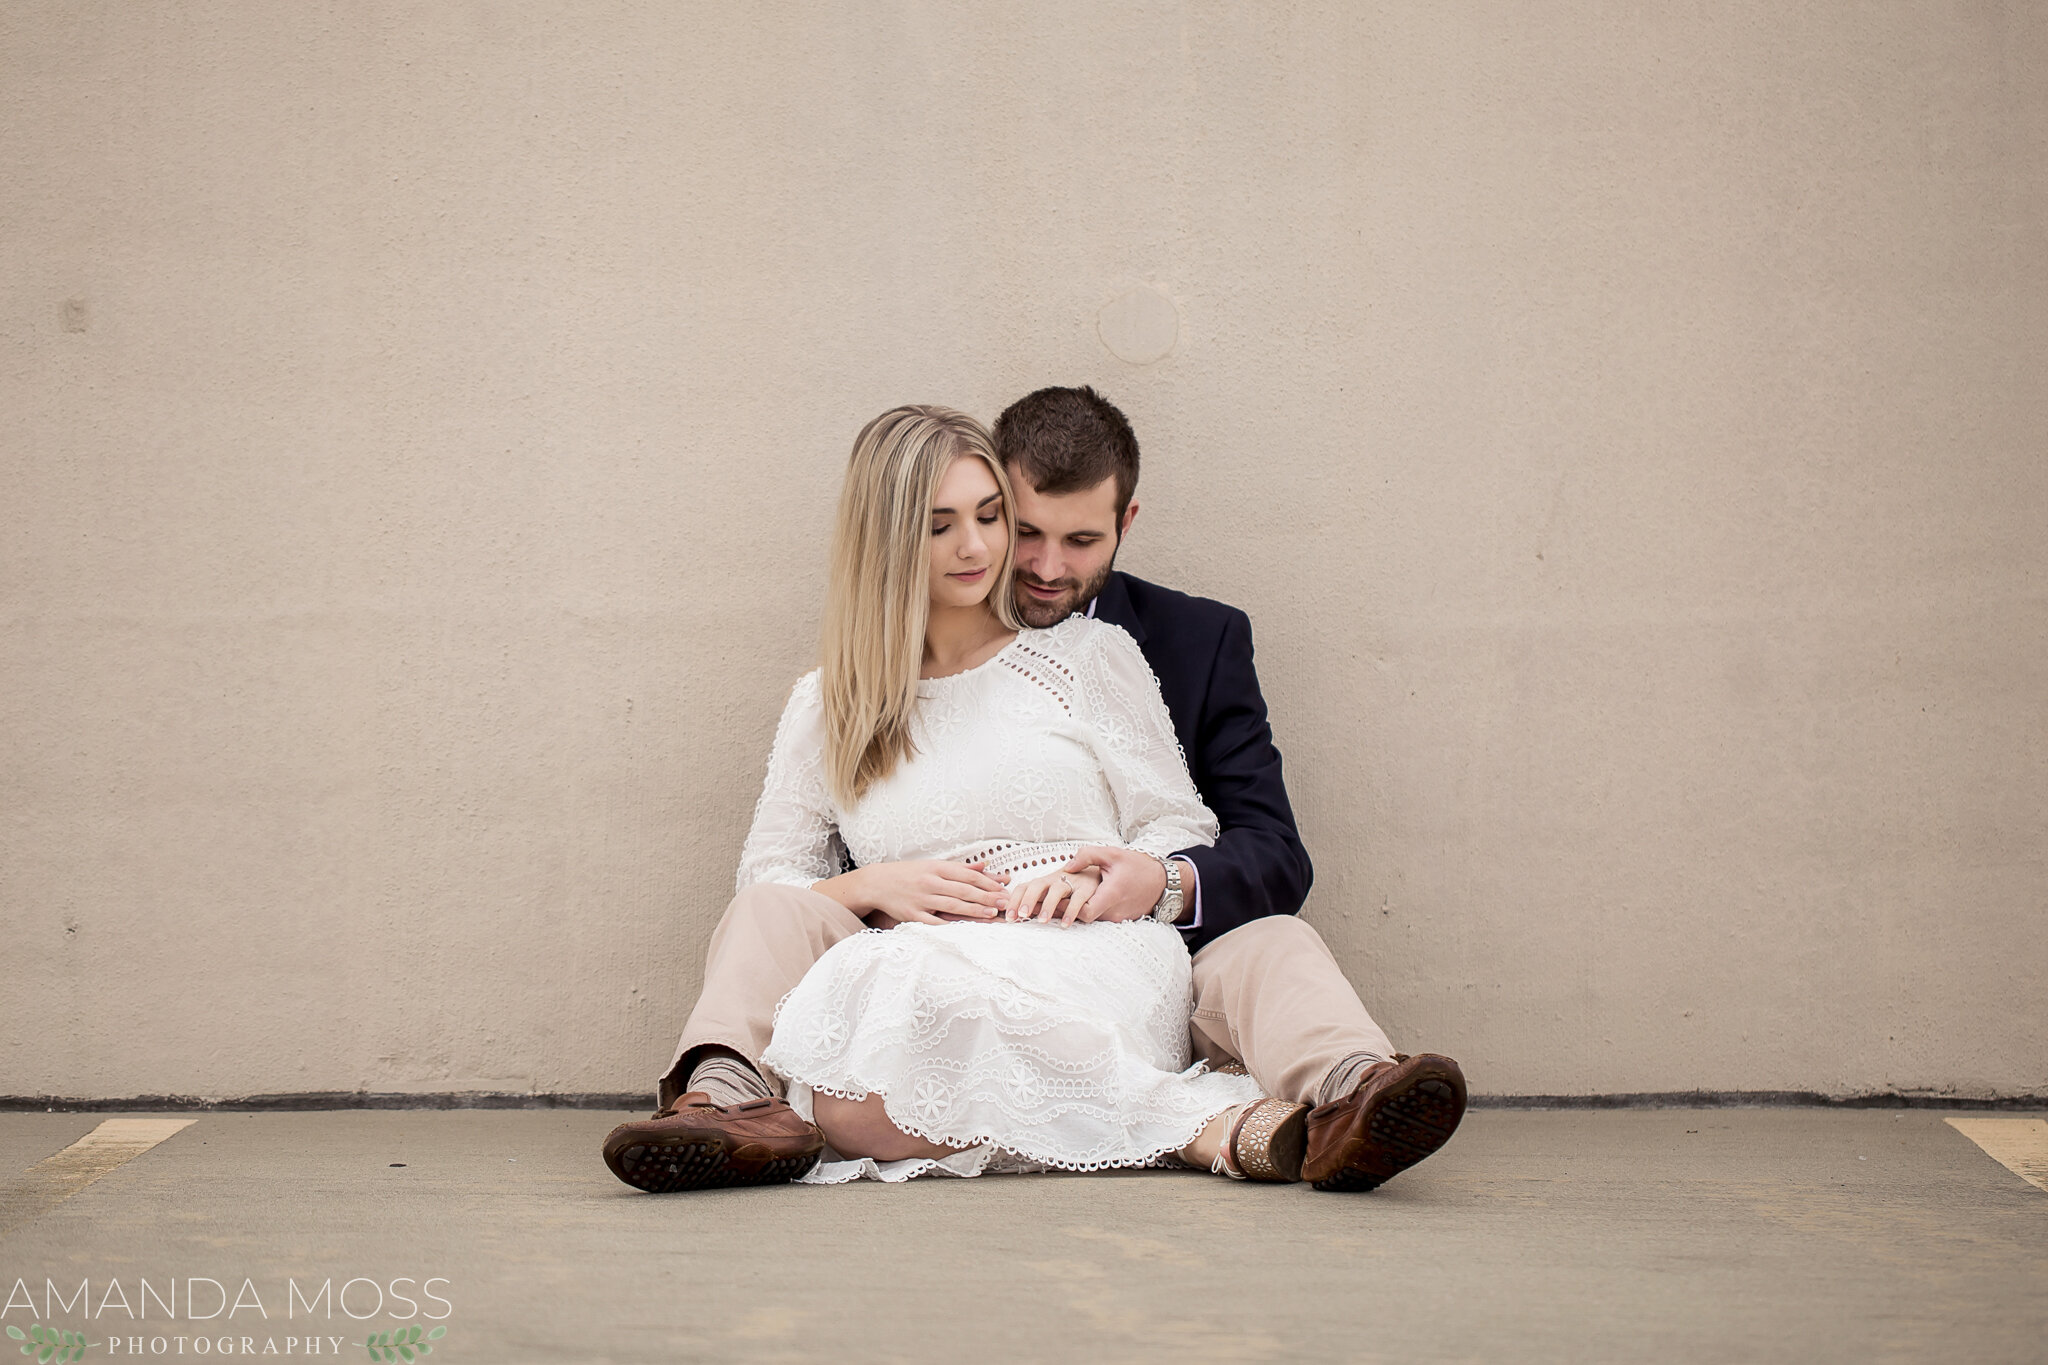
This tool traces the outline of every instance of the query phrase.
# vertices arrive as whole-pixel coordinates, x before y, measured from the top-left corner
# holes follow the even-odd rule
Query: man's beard
[[[1100,593],[1114,569],[1114,551],[1110,560],[1091,580],[1082,584],[1075,590],[1050,601],[1035,598],[1023,589],[1021,571],[1017,577],[1017,585],[1012,595],[1019,614],[1029,627],[1042,629],[1056,624],[1075,612],[1085,610],[1088,603]]]

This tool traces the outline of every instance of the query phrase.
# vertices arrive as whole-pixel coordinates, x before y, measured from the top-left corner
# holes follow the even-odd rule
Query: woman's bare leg
[[[812,1099],[815,1122],[833,1149],[846,1157],[867,1157],[880,1161],[926,1158],[941,1159],[963,1149],[936,1144],[898,1129],[885,1113],[881,1096],[873,1094],[858,1102],[814,1091]]]
[[[1223,1150],[1232,1126],[1244,1106],[1233,1106],[1214,1115],[1197,1137],[1176,1153],[1181,1160],[1200,1169],[1211,1170],[1217,1157]]]

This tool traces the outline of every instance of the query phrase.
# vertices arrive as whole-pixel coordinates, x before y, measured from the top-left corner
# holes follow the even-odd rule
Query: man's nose
[[[1030,577],[1042,583],[1049,583],[1059,579],[1061,566],[1052,551],[1041,543],[1021,545],[1017,557],[1018,567]]]

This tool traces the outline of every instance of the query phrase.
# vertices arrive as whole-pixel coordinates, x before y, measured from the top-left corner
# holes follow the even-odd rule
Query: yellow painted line
[[[108,1119],[67,1147],[31,1167],[22,1178],[0,1190],[0,1236],[56,1206],[110,1172],[156,1146],[198,1120],[188,1119]]]
[[[2044,1191],[2048,1191],[2048,1120],[2036,1118],[1964,1118],[1948,1117],[1946,1121],[2000,1163],[2027,1182]]]

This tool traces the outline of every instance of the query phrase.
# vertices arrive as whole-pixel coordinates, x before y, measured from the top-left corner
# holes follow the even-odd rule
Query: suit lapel
[[[1146,641],[1146,633],[1136,614],[1124,573],[1115,570],[1110,576],[1096,600],[1094,616],[1098,619],[1105,620],[1124,628],[1141,647]]]

